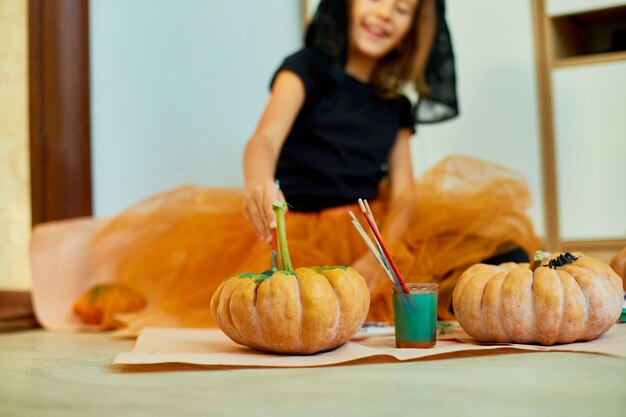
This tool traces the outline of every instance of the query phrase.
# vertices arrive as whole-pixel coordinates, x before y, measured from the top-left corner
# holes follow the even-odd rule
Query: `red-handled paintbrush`
[[[407,295],[410,291],[402,277],[399,271],[389,253],[383,242],[380,234],[376,225],[373,215],[369,209],[369,206],[365,200],[359,199],[359,204],[361,208],[363,216],[364,216],[369,227],[381,249],[388,263],[392,269],[402,289]]]

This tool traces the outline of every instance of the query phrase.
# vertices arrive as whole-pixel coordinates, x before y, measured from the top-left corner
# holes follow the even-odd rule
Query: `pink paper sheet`
[[[30,250],[31,258],[33,307],[39,323],[46,329],[56,331],[75,331],[98,330],[97,326],[85,325],[72,311],[73,303],[86,291],[98,282],[91,270],[87,249],[92,236],[102,225],[107,219],[81,218],[77,219],[48,223],[39,225],[34,229]]]
[[[188,329],[148,328],[143,330],[131,352],[118,354],[113,364],[136,365],[163,364],[170,363],[217,366],[258,367],[307,367],[333,365],[369,358],[375,358],[392,362],[455,354],[461,354],[473,350],[477,355],[481,351],[505,348],[532,351],[558,351],[603,354],[626,358],[626,324],[616,324],[612,329],[594,341],[547,347],[546,346],[511,344],[478,344],[459,328],[439,338],[436,346],[431,349],[396,349],[393,336],[373,337],[360,341],[351,341],[339,348],[329,352],[306,356],[277,355],[260,352],[235,344],[218,329]]]

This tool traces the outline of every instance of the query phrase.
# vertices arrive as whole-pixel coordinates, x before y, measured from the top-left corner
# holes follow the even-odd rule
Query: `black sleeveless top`
[[[320,210],[356,202],[358,198],[373,199],[377,196],[379,182],[386,175],[388,157],[400,128],[413,128],[413,117],[409,100],[404,97],[393,99],[383,99],[376,95],[373,87],[348,75],[337,81],[318,71],[312,65],[312,54],[305,48],[286,58],[277,71],[289,70],[301,78],[306,89],[306,99],[282,148],[278,160],[275,174],[291,210],[307,212]]]

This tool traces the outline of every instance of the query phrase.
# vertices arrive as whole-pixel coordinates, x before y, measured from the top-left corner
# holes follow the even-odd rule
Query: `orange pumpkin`
[[[626,246],[617,253],[615,255],[611,261],[610,265],[613,270],[621,277],[624,290],[626,292]]]
[[[580,254],[576,257],[568,253],[553,257],[548,264],[531,270],[528,264],[505,263],[497,266],[482,264],[473,265],[461,275],[453,293],[453,308],[459,323],[469,335],[482,342],[537,343],[547,345],[593,340],[608,330],[620,316],[623,302],[622,280],[609,266],[590,257]]]
[[[121,313],[127,313],[139,311],[146,306],[146,301],[141,295],[131,288],[126,285],[119,283],[111,283],[109,284],[100,284],[93,287],[84,293],[73,305],[73,311],[87,324],[101,325],[102,329],[112,329],[121,327],[121,324],[115,319],[115,315]]]
[[[352,268],[343,266],[305,267],[293,269],[288,252],[284,222],[285,202],[275,202],[273,206],[277,220],[278,247],[283,270],[272,269],[262,273],[245,273],[227,279],[218,287],[211,300],[211,311],[217,325],[235,342],[258,350],[287,354],[310,354],[335,348],[345,343],[357,332],[367,316],[370,301],[368,287],[362,276]]]

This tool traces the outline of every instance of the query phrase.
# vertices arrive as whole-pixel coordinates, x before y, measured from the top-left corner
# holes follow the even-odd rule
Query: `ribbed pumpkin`
[[[538,343],[544,345],[550,345],[592,340],[607,331],[616,321],[620,315],[623,302],[622,282],[618,275],[607,265],[590,257],[580,254],[576,256],[567,253],[552,258],[547,264],[537,267],[542,257],[535,258],[534,265],[509,263],[496,265],[475,264],[461,275],[453,293],[453,306],[455,315],[463,329],[471,336],[482,342]]]
[[[87,324],[99,325],[104,329],[113,329],[121,327],[121,323],[116,320],[116,315],[124,313],[130,313],[142,310],[147,304],[146,300],[136,291],[127,285],[120,283],[107,283],[97,285],[91,288],[82,295],[73,305],[73,311]]]
[[[275,202],[273,206],[277,220],[277,239],[282,271],[273,269],[260,273],[245,273],[227,279],[218,287],[211,300],[211,311],[216,322],[225,334],[237,343],[259,350],[287,354],[310,354],[333,349],[347,342],[358,330],[367,316],[370,300],[368,287],[362,276],[352,268],[343,266],[305,267],[293,269],[288,252],[284,218],[285,202]]]
[[[610,265],[613,270],[621,277],[624,290],[626,292],[626,246],[617,253],[615,255],[611,261]]]

